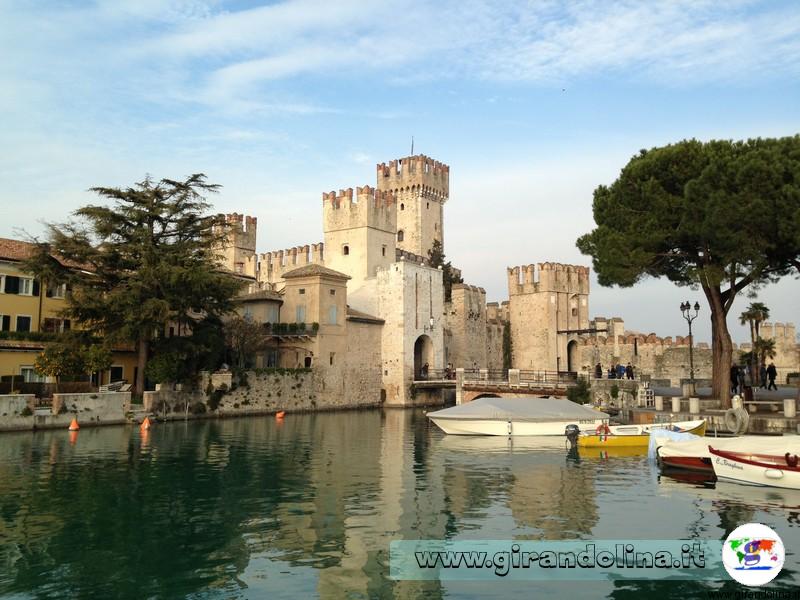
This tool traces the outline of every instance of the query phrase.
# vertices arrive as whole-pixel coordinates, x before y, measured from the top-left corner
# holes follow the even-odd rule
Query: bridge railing
[[[578,373],[573,371],[549,371],[527,370],[520,370],[520,383],[546,383],[550,384],[561,383],[567,384],[577,382],[578,377]]]
[[[426,371],[420,370],[415,371],[414,378],[415,381],[428,381],[455,380],[456,376],[456,372],[455,369],[429,369]]]

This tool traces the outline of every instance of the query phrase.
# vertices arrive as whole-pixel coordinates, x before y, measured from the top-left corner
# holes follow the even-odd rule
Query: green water
[[[708,589],[741,589],[733,583],[662,582],[615,583],[399,582],[388,579],[388,543],[395,539],[620,539],[722,538],[740,523],[757,520],[777,529],[787,548],[786,568],[770,588],[792,589],[799,582],[796,550],[800,545],[800,494],[722,484],[710,489],[659,477],[643,457],[605,459],[569,456],[558,443],[544,449],[529,441],[446,437],[429,424],[421,411],[373,411],[288,416],[282,424],[269,417],[157,425],[145,438],[132,426],[81,430],[73,444],[67,431],[0,434],[0,596],[14,598],[495,598],[540,596],[638,598],[645,592],[675,598],[704,597]]]

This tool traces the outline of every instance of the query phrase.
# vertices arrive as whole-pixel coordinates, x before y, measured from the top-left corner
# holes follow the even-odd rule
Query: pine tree
[[[462,283],[463,279],[454,273],[452,265],[450,261],[445,261],[445,256],[442,243],[438,240],[434,240],[432,247],[428,254],[430,265],[435,268],[442,267],[444,290],[444,298],[447,303],[451,300],[452,290],[453,283]]]
[[[734,352],[726,318],[740,292],[750,293],[765,284],[800,270],[800,135],[776,139],[753,139],[741,142],[689,140],[641,152],[630,160],[613,184],[595,189],[593,207],[596,229],[577,240],[578,249],[591,256],[600,285],[629,287],[648,277],[664,277],[680,286],[700,286],[709,304],[712,329],[713,395],[730,407],[729,369]]]
[[[206,183],[204,174],[195,174],[182,181],[163,179],[157,182],[148,177],[128,188],[95,187],[90,190],[113,203],[109,206],[87,205],[74,212],[75,220],[62,224],[48,224],[46,241],[38,244],[38,251],[27,267],[47,282],[66,283],[71,290],[66,311],[81,327],[103,333],[107,343],[134,343],[137,349],[138,365],[135,387],[137,393],[142,393],[151,343],[171,323],[178,324],[179,330],[190,331],[199,320],[228,313],[241,282],[219,268],[217,251],[226,237],[224,217],[205,214],[210,207],[203,194],[216,192],[219,186]],[[54,255],[61,257],[59,262],[50,259]]]

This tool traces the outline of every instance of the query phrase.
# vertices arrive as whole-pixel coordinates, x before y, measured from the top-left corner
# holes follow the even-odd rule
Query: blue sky
[[[245,212],[259,217],[259,252],[322,240],[320,192],[374,182],[376,163],[407,155],[413,134],[417,150],[451,165],[451,198],[446,208],[445,250],[469,282],[486,288],[490,301],[506,298],[506,266],[549,260],[590,264],[575,248],[574,239],[592,228],[591,193],[598,184],[611,182],[636,151],[688,137],[704,139],[791,135],[800,131],[800,6],[795,2],[716,2],[668,0],[657,2],[492,2],[465,0],[382,2],[355,0],[273,2],[118,0],[26,3],[1,0],[0,73],[0,237],[42,232],[41,220],[64,220],[76,207],[94,200],[86,190],[92,185],[128,185],[146,174],[175,178],[198,171],[225,187],[213,203],[220,212]],[[673,336],[685,332],[677,305],[702,294],[654,280],[628,290],[593,288],[590,303],[592,314],[624,317],[630,329]],[[788,279],[759,293],[778,321],[800,321],[800,281]],[[699,320],[699,337],[709,337],[707,321]],[[747,333],[735,326],[734,338],[743,340]],[[733,310],[737,315],[748,302],[745,297]]]

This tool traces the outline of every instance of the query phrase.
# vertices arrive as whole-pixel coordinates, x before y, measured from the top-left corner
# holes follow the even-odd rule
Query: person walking
[[[429,365],[427,362],[421,367],[420,374],[422,380],[427,380],[428,373],[429,369]]]
[[[616,371],[613,365],[609,368],[608,373],[608,379],[616,379]]]
[[[731,393],[736,395],[738,392],[739,376],[739,370],[737,365],[732,365],[730,369],[730,373]]]
[[[624,379],[625,377],[625,369],[619,362],[616,367],[616,371],[617,379]]]
[[[601,363],[598,362],[595,367],[595,378],[598,379],[602,379],[603,377],[603,371]]]
[[[768,390],[772,389],[777,390],[777,387],[775,383],[775,380],[777,376],[777,369],[772,361],[769,366],[766,370],[768,379],[769,379],[769,383],[767,389]]]
[[[626,376],[628,380],[633,380],[634,378],[634,370],[630,362],[626,366],[625,370]]]
[[[765,390],[767,386],[767,369],[765,363],[762,362],[759,372],[760,388]]]

